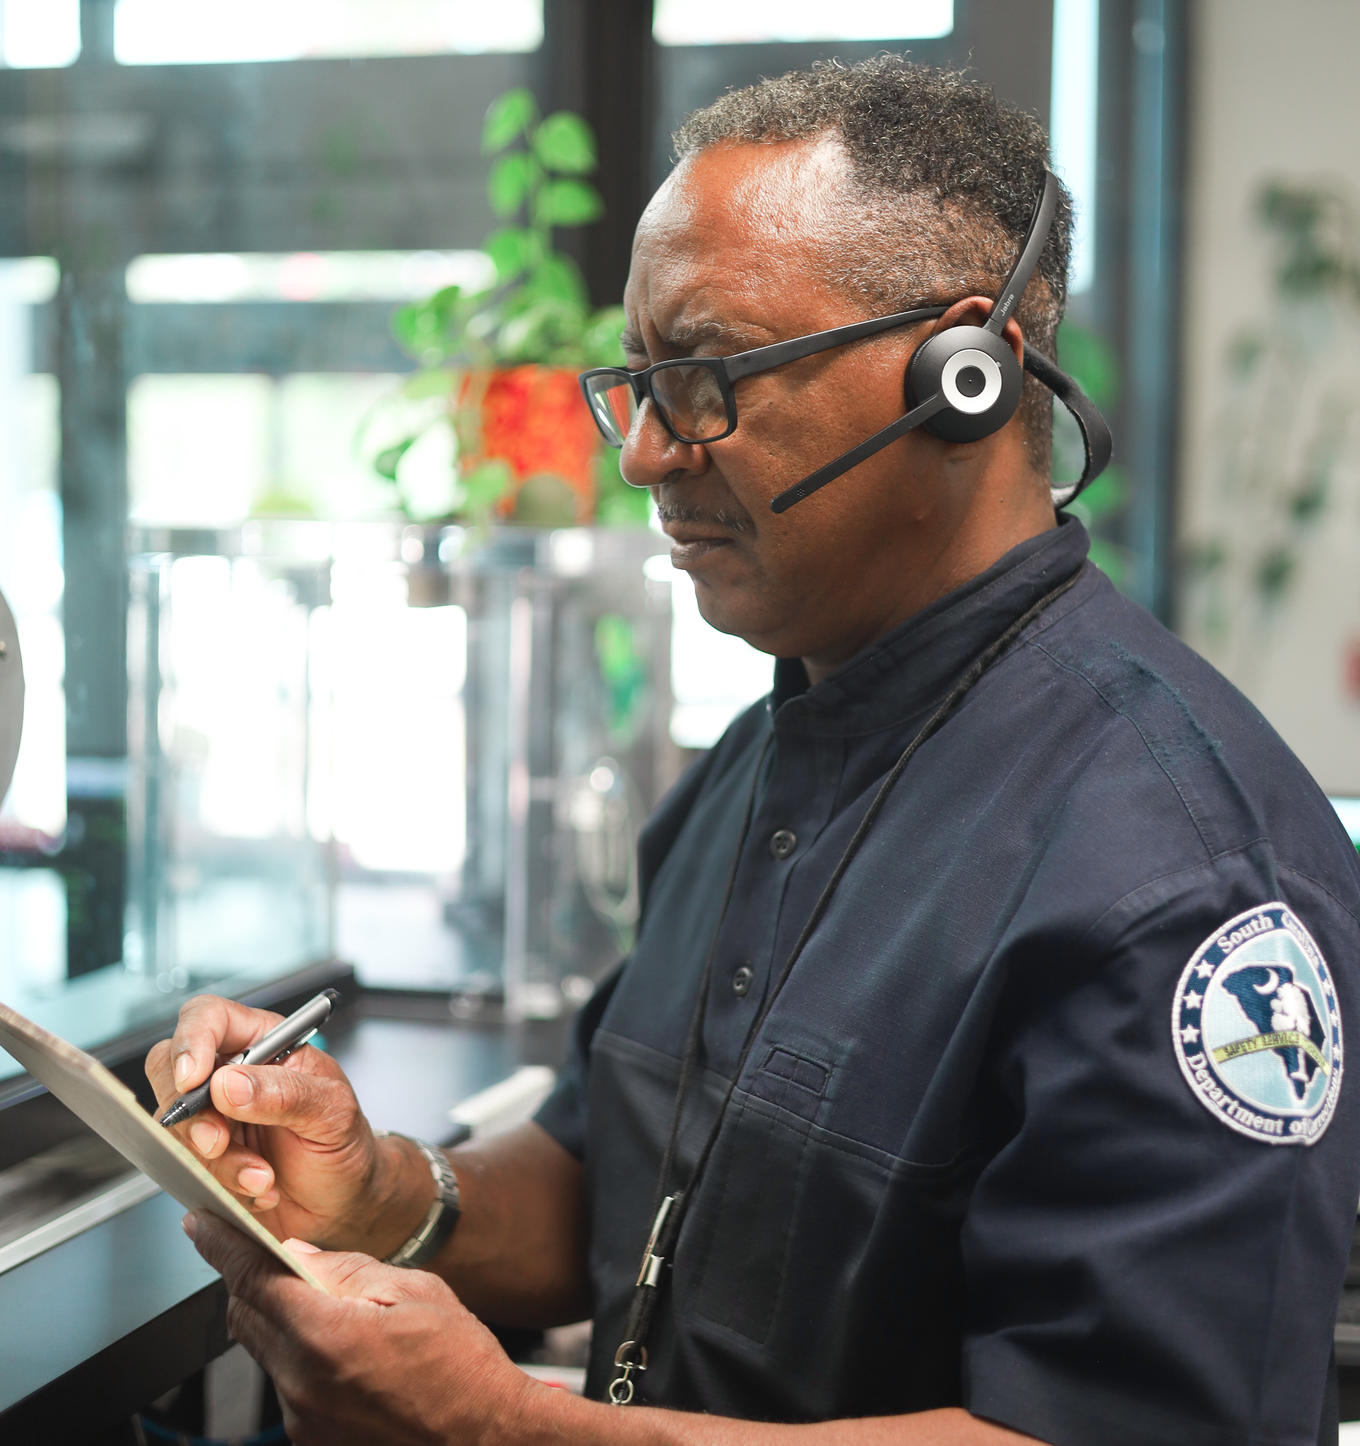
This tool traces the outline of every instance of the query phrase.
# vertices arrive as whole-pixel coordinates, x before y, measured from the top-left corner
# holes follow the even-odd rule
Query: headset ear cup
[[[907,369],[906,384],[908,406],[915,406],[937,394],[944,394],[946,407],[923,425],[925,430],[945,440],[957,442],[977,441],[1000,429],[1015,413],[1023,388],[1023,369],[1005,339],[976,326],[954,326],[927,339],[915,352]]]

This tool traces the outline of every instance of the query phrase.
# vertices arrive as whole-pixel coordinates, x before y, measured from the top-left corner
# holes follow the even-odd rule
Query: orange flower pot
[[[510,491],[496,504],[499,516],[512,516],[520,488],[531,477],[546,474],[565,482],[576,498],[576,521],[590,522],[595,510],[595,465],[600,436],[579,391],[575,370],[530,364],[468,375],[463,382],[458,395],[458,409],[474,409],[480,435],[472,441],[465,459],[470,467],[496,458],[507,463],[514,479]]]

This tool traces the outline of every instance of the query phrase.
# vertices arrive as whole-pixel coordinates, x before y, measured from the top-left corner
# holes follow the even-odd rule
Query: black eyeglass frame
[[[621,449],[626,433],[616,441],[613,434],[616,426],[607,427],[593,399],[606,389],[591,390],[594,378],[609,377],[612,385],[627,383],[631,388],[638,406],[649,397],[663,426],[674,439],[686,445],[700,445],[721,440],[735,432],[738,420],[733,384],[740,379],[894,328],[940,317],[948,308],[944,306],[929,306],[849,324],[722,357],[688,357],[663,360],[637,371],[612,367],[595,368],[579,374],[578,383],[593,419],[608,445]],[[707,369],[717,381],[727,417],[725,430],[701,437],[686,437],[678,431],[668,415],[666,405],[656,396],[652,379],[661,370],[683,366]]]

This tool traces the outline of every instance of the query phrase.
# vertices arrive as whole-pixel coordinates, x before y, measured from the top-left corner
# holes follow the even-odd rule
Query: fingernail
[[[284,1248],[295,1254],[306,1255],[322,1253],[320,1248],[306,1241],[295,1238],[289,1238],[283,1242]]]
[[[197,1222],[196,1215],[191,1212],[182,1217],[181,1224],[183,1230],[191,1241],[196,1238],[197,1228]]]
[[[189,1130],[191,1141],[200,1154],[207,1156],[217,1144],[218,1134],[216,1127],[207,1121],[199,1121],[190,1125]]]
[[[262,1196],[271,1186],[273,1182],[272,1176],[269,1171],[261,1167],[246,1167],[239,1172],[238,1179],[242,1189],[252,1197]]]
[[[248,1105],[253,1095],[253,1080],[239,1070],[225,1070],[219,1076],[223,1092],[230,1103],[235,1106],[240,1107]]]
[[[180,1053],[174,1061],[174,1076],[177,1086],[182,1089],[192,1077],[194,1072],[194,1063],[192,1054],[187,1051]]]

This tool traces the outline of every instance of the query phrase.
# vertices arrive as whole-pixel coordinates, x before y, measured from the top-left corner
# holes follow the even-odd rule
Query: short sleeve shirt
[[[1313,1446],[1319,1435],[1335,1313],[1360,1192],[1360,1118],[1344,1032],[1359,1010],[1360,866],[1325,797],[1252,705],[1087,563],[1083,529],[1069,521],[1025,544],[812,688],[798,663],[779,663],[772,697],[743,716],[663,803],[640,843],[645,901],[634,952],[581,1014],[574,1058],[538,1120],[586,1164],[596,1322],[588,1391],[604,1394],[646,1236],[691,1012],[711,956],[699,1072],[680,1126],[678,1182],[684,1184],[775,979],[888,771],[970,660],[1066,576],[1081,575],[980,678],[897,779],[750,1045],[674,1251],[640,1389],[648,1403],[781,1422],[902,1413],[954,1405],[1053,1443]]]

